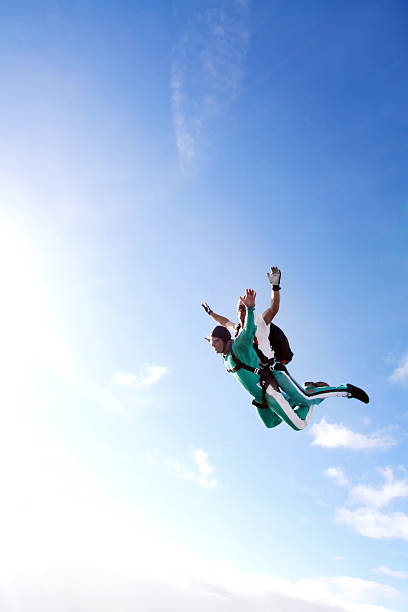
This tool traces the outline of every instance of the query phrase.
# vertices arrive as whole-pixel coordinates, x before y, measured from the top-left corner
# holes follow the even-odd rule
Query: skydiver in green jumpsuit
[[[256,326],[254,322],[254,313],[256,293],[250,289],[246,289],[245,295],[239,298],[246,307],[246,315],[244,327],[238,337],[233,341],[227,328],[219,325],[215,327],[207,338],[216,353],[223,356],[225,366],[254,398],[260,418],[268,428],[275,427],[284,421],[295,430],[302,430],[307,426],[313,409],[313,405],[318,404],[326,398],[335,396],[352,398],[356,398],[365,403],[369,401],[367,394],[361,389],[350,384],[333,387],[304,388],[291,377],[285,366],[272,372],[273,377],[279,387],[274,384],[269,384],[264,398],[260,384],[261,379],[259,374],[239,366],[239,362],[256,370],[260,367],[258,357],[253,347],[253,341],[256,330]],[[233,359],[233,353],[238,360]]]

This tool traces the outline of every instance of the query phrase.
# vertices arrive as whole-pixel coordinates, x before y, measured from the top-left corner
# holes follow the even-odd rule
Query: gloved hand
[[[267,276],[271,284],[274,291],[276,291],[280,290],[281,271],[280,271],[278,267],[274,266],[271,266],[271,273],[267,272]]]
[[[201,304],[204,309],[208,315],[211,315],[213,311],[211,309],[207,303],[203,301],[202,300]]]

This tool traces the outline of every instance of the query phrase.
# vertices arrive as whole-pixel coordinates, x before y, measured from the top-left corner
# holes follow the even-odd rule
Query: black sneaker
[[[354,398],[359,400],[367,404],[369,403],[369,398],[366,392],[360,388],[357,387],[351,384],[347,384],[347,388],[349,393],[349,398]]]
[[[307,387],[318,388],[323,387],[327,387],[331,386],[329,384],[325,382],[320,381],[318,382],[305,382],[304,385],[305,389]]]

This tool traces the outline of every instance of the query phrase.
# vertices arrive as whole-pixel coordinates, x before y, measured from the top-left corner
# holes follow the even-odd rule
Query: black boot
[[[360,388],[357,387],[351,384],[347,384],[347,388],[349,393],[349,397],[357,399],[367,404],[369,403],[369,398],[366,392]]]

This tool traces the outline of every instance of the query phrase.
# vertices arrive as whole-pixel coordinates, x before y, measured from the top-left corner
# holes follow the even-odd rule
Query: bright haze
[[[1,96],[0,183],[0,411],[0,608],[2,612],[150,611],[401,612],[408,610],[408,459],[406,450],[408,427],[407,240],[408,216],[407,128],[408,124],[408,7],[403,1],[203,0],[152,2],[145,0],[18,0],[0,5]],[[268,431],[247,395],[204,339],[215,323],[199,305],[204,299],[214,311],[234,321],[237,298],[248,288],[255,288],[257,313],[269,306],[270,287],[266,274],[272,264],[282,268],[281,308],[274,322],[285,330],[295,355],[289,369],[295,380],[358,384],[371,396],[368,406],[352,399],[333,398],[316,407],[307,428],[299,433],[284,424]]]

